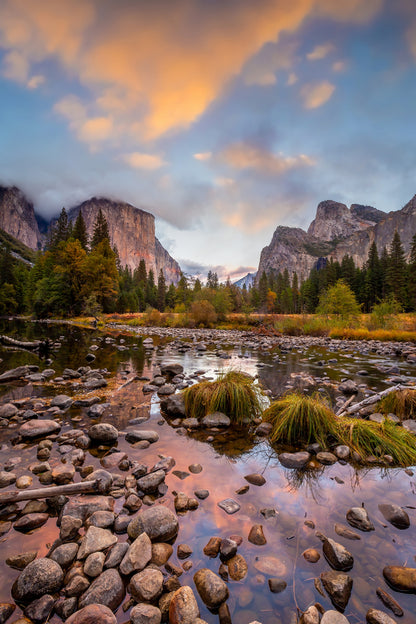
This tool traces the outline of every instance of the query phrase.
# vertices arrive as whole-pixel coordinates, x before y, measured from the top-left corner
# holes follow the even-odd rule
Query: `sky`
[[[261,249],[268,244],[278,224],[307,228],[319,202],[326,199],[371,205],[386,211],[400,209],[416,192],[415,106],[416,98],[416,2],[410,0],[151,0],[0,0],[0,184],[15,184],[26,193],[42,216],[48,218],[92,196],[104,196],[125,201],[155,214],[157,236],[186,273],[205,275],[209,269],[233,280],[257,268]]]

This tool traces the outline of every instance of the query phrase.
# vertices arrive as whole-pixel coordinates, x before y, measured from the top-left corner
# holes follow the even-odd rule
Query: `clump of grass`
[[[324,449],[327,445],[328,437],[337,435],[338,421],[334,413],[326,403],[316,395],[308,396],[295,393],[289,394],[274,402],[263,414],[263,419],[271,423],[273,427],[270,437],[271,442],[284,444],[297,445],[301,442],[305,443],[318,442]]]
[[[342,443],[347,445],[364,459],[367,455],[372,455],[380,458],[384,455],[391,455],[395,463],[405,466],[415,464],[416,460],[416,449],[414,436],[403,428],[389,421],[384,421],[382,424],[359,419],[346,419],[340,421],[338,431],[339,438]]]
[[[402,420],[409,418],[416,418],[416,391],[411,389],[402,389],[390,393],[381,399],[377,404],[377,410],[384,414],[393,413]]]
[[[253,383],[252,377],[240,371],[229,371],[219,376],[215,381],[203,381],[187,388],[183,392],[187,417],[201,418],[210,413],[218,411],[227,415],[236,424],[241,424],[261,414],[263,406],[261,389]]]

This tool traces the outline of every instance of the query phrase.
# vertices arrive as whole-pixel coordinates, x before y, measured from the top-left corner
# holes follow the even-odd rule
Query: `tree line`
[[[253,287],[240,289],[229,281],[221,284],[216,273],[209,271],[206,282],[182,274],[177,284],[167,285],[162,269],[156,277],[142,259],[134,272],[128,267],[121,267],[117,249],[111,246],[107,223],[100,209],[90,241],[81,211],[73,224],[68,218],[66,210],[62,209],[60,216],[49,234],[45,250],[38,253],[33,266],[18,261],[6,243],[0,249],[0,314],[29,313],[38,317],[87,315],[97,316],[101,313],[134,313],[154,309],[160,312],[191,312],[197,322],[208,324],[223,318],[230,312],[247,313],[253,312],[291,314],[320,312],[325,293],[341,280],[353,294],[362,311],[370,312],[376,304],[386,300],[393,301],[397,310],[416,311],[416,234],[413,238],[409,262],[406,258],[399,234],[395,232],[390,246],[379,255],[375,242],[371,245],[366,263],[362,268],[355,265],[353,258],[347,255],[340,261],[322,260],[302,283],[296,272],[291,277],[288,271],[263,273]]]

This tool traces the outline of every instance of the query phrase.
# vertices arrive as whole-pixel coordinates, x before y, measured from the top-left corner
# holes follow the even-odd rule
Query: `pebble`
[[[266,538],[264,534],[262,525],[256,524],[251,527],[248,537],[248,541],[253,544],[260,546],[261,545],[265,545],[267,542]]]
[[[241,507],[241,505],[236,501],[232,499],[228,498],[223,500],[216,504],[229,515],[230,515],[235,513],[239,511]]]
[[[77,611],[66,620],[66,624],[117,624],[117,621],[115,616],[109,608],[101,604],[91,604]]]
[[[197,571],[193,578],[199,594],[204,603],[210,608],[217,608],[228,599],[229,593],[228,588],[224,581],[217,575],[207,568],[204,568]]]

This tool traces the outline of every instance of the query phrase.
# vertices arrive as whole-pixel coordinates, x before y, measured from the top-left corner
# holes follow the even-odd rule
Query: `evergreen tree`
[[[176,295],[176,291],[175,284],[171,283],[168,289],[166,296],[166,306],[171,310],[173,310],[175,306]]]
[[[398,231],[396,230],[394,234],[390,249],[387,275],[387,279],[390,292],[398,302],[404,306],[406,305],[406,293],[405,289],[406,279],[406,265],[405,254]]]
[[[83,217],[82,212],[80,211],[75,222],[72,232],[72,237],[80,242],[81,246],[86,251],[88,247],[88,236],[85,221]]]
[[[269,289],[267,276],[264,270],[259,281],[259,289],[258,287],[259,295],[259,302],[261,309],[266,309],[267,300],[267,296]]]
[[[71,232],[71,228],[68,220],[68,215],[64,206],[61,211],[60,215],[56,223],[52,229],[49,240],[49,246],[51,249],[55,249],[59,243],[67,241],[69,237]]]
[[[216,272],[209,271],[207,277],[207,287],[215,290],[216,289],[218,288],[219,284],[218,276]]]
[[[162,268],[161,268],[158,278],[157,293],[157,309],[161,312],[165,311],[166,301],[166,283]]]
[[[157,305],[157,288],[155,284],[153,269],[150,269],[148,275],[146,289],[146,303],[154,309]]]
[[[380,261],[375,240],[370,247],[368,259],[365,268],[364,286],[365,296],[365,306],[367,311],[371,310],[374,306],[382,297],[382,278]]]
[[[382,278],[381,291],[381,299],[385,299],[389,293],[389,286],[387,276],[388,278],[389,256],[386,247],[384,247],[382,253],[380,257],[380,270]]]
[[[412,239],[409,264],[408,267],[408,281],[409,301],[411,309],[414,310],[416,309],[416,233]]]
[[[98,245],[105,240],[109,241],[110,240],[109,236],[108,225],[106,220],[102,212],[101,208],[100,208],[95,222],[93,235],[91,243],[91,248],[94,249]]]

